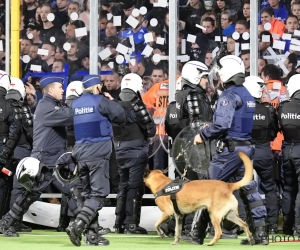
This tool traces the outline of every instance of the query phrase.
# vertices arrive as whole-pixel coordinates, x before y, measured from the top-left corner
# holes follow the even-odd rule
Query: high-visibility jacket
[[[152,115],[157,128],[157,134],[165,134],[164,123],[162,120],[166,113],[167,107],[169,104],[169,79],[166,80],[161,82],[156,83],[145,93],[143,97],[143,101]],[[177,80],[180,76],[181,75],[177,75]]]
[[[143,101],[152,115],[152,116],[157,128],[157,134],[165,134],[164,128],[164,124],[162,120],[166,112],[167,107],[169,103],[169,80],[167,80],[160,82],[156,83],[145,93],[143,97]],[[160,124],[162,123],[162,127]]]
[[[262,100],[270,103],[277,109],[280,103],[281,102],[287,100],[287,95],[286,88],[280,80],[268,80],[266,83],[269,92],[269,96],[265,96]],[[271,142],[271,146],[272,150],[277,150],[281,151],[282,146],[282,142],[284,138],[282,133],[278,132],[276,138]]]

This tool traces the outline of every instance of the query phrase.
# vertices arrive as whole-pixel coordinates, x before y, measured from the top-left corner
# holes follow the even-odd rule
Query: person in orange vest
[[[280,103],[287,100],[287,93],[286,88],[281,80],[281,73],[279,68],[275,65],[269,64],[263,68],[261,73],[261,77],[265,83],[269,92],[270,93],[264,93],[262,100],[264,102],[268,102],[274,106],[277,111]],[[280,177],[282,162],[282,142],[284,138],[282,132],[278,132],[276,138],[272,141],[270,145],[274,156],[274,164],[275,180],[280,184]]]
[[[159,82],[155,83],[143,96],[143,102],[146,104],[147,108],[152,114],[153,119],[156,125],[156,137],[153,143],[154,143],[153,147],[155,148],[159,147],[158,151],[155,154],[150,161],[150,168],[156,169],[160,169],[162,170],[168,167],[168,154],[164,150],[164,149],[156,144],[160,144],[160,140],[159,136],[163,136],[163,139],[167,139],[167,135],[165,132],[164,124],[161,122],[166,113],[167,106],[169,105],[169,79]],[[153,161],[152,163],[151,165],[151,161]]]

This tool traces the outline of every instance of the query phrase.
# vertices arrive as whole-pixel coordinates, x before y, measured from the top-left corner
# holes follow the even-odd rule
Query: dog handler
[[[205,140],[209,140],[218,139],[217,146],[217,154],[214,155],[208,171],[210,179],[215,179],[230,182],[235,182],[240,180],[244,174],[244,168],[242,160],[239,158],[238,153],[240,151],[248,155],[250,159],[254,158],[255,148],[251,141],[251,135],[253,124],[253,115],[255,115],[255,100],[243,85],[245,78],[245,68],[241,59],[236,56],[230,55],[224,57],[218,61],[218,68],[217,72],[219,76],[224,89],[218,100],[214,116],[213,122],[210,126],[200,129],[199,134],[194,137],[194,144],[201,144]],[[251,220],[250,226],[256,244],[268,244],[265,222],[266,214],[266,209],[261,199],[259,194],[256,190],[257,184],[254,179],[250,184],[242,188],[241,193],[244,198],[245,205],[248,209],[248,219]],[[207,223],[209,220],[207,213],[203,213],[201,217],[201,223]],[[249,244],[248,240],[242,240],[241,244]]]

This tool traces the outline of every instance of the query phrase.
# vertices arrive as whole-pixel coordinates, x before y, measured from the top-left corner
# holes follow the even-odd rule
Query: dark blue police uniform
[[[29,208],[31,204],[39,199],[40,195],[48,189],[51,192],[49,185],[51,184],[63,194],[63,196],[68,196],[70,192],[69,188],[62,186],[52,174],[56,161],[62,153],[66,152],[66,143],[67,135],[66,126],[72,124],[73,119],[72,110],[69,108],[62,106],[58,100],[48,94],[44,94],[43,98],[38,104],[34,115],[33,132],[33,148],[31,156],[38,159],[49,167],[49,172],[45,173],[45,177],[43,181],[38,183],[38,187],[31,192],[27,191],[23,192],[17,199],[8,213],[4,216],[0,224],[0,229],[5,236],[19,237],[14,227],[17,222],[20,221]],[[46,87],[49,84],[56,82],[62,83],[64,78],[47,76],[40,80],[42,88]],[[70,196],[69,199],[73,199]]]
[[[72,102],[72,108],[74,115],[74,124],[75,144],[73,150],[73,155],[78,165],[79,171],[79,175],[83,188],[84,203],[74,222],[66,229],[71,241],[75,245],[80,246],[81,242],[81,235],[85,227],[88,227],[85,237],[85,243],[88,245],[108,245],[109,241],[101,237],[98,233],[99,226],[98,223],[98,212],[103,206],[106,198],[110,191],[109,178],[109,161],[112,150],[112,127],[111,122],[122,123],[126,121],[124,109],[116,102],[111,101],[102,95],[95,95],[86,91],[78,98]],[[83,78],[83,87],[87,89],[101,83],[99,75],[90,75]]]
[[[223,142],[223,146],[217,147],[218,154],[214,154],[209,170],[209,178],[220,180],[227,182],[236,182],[242,179],[244,172],[244,166],[242,161],[238,155],[239,150],[247,155],[248,155],[250,159],[253,159],[255,151],[254,145],[250,142],[253,123],[253,116],[255,113],[255,101],[245,87],[241,86],[229,86],[220,96],[217,102],[217,105],[214,116],[213,123],[199,132],[201,136],[204,140],[219,139],[219,145]],[[265,230],[266,209],[259,194],[256,190],[257,184],[255,180],[252,180],[250,184],[242,188],[241,193],[245,198],[244,199],[249,210],[248,217],[253,219],[252,230],[260,234],[260,232]]]

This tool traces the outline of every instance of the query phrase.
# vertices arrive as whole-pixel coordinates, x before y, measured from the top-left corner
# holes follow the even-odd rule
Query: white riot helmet
[[[2,87],[8,91],[10,84],[10,79],[6,72],[1,70],[0,71],[0,87]]]
[[[121,84],[121,90],[126,89],[130,89],[136,93],[139,91],[141,94],[143,91],[143,87],[142,78],[138,75],[134,73],[128,73],[130,74],[126,74],[122,79]]]
[[[26,91],[23,81],[16,77],[11,77],[11,81],[6,97],[6,99],[13,99],[19,101],[21,96],[21,98],[23,101],[26,95]],[[19,94],[20,96],[17,95]]]
[[[183,66],[181,74],[182,79],[193,85],[198,85],[203,77],[206,76],[208,76],[208,69],[206,65],[198,61],[189,61]]]
[[[35,158],[31,157],[26,157],[20,161],[16,169],[16,176],[18,181],[26,190],[31,191],[32,191],[34,182],[39,178],[44,168],[42,164],[40,164],[40,161]],[[45,166],[45,170],[48,171],[48,170]]]
[[[292,76],[289,80],[287,86],[287,94],[289,99],[292,98],[295,93],[300,90],[300,74],[296,74]]]
[[[66,90],[66,99],[71,96],[74,96],[79,97],[83,92],[83,85],[82,81],[71,81]]]
[[[218,63],[218,67],[217,72],[220,78],[220,79],[224,84],[228,82],[235,76],[239,74],[245,74],[245,69],[244,64],[241,58],[238,57],[233,55],[228,55],[221,58]]]
[[[143,94],[143,87],[142,78],[138,75],[134,73],[129,73],[122,78],[121,85],[121,92],[119,96],[122,101],[130,101],[139,96],[141,97],[141,94]]]
[[[243,84],[244,86],[249,92],[253,97],[258,99],[262,97],[263,92],[263,88],[265,87],[264,81],[259,77],[255,76],[249,76],[245,78],[245,82]]]

